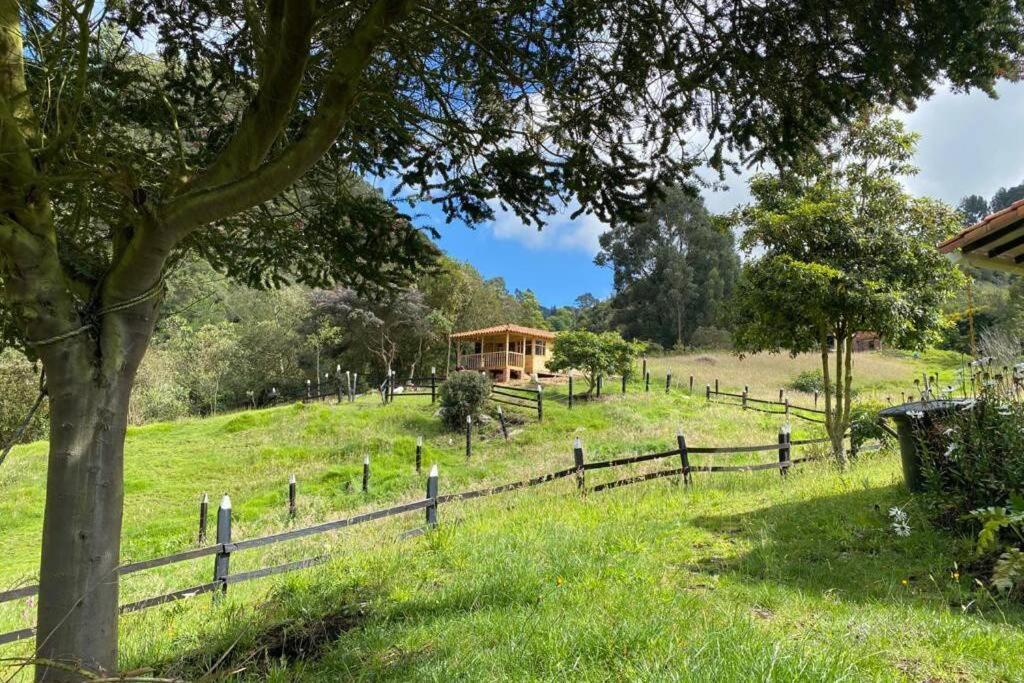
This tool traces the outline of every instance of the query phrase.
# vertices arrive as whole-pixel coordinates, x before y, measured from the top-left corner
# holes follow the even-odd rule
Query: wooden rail
[[[712,447],[687,447],[680,433],[676,449],[607,460],[585,462],[582,446],[578,440],[573,452],[575,463],[572,467],[497,486],[443,495],[438,494],[438,474],[435,466],[428,478],[425,498],[336,520],[250,539],[230,541],[230,503],[222,504],[220,515],[227,515],[227,536],[214,544],[169,555],[126,564],[119,568],[119,575],[125,575],[210,556],[219,561],[235,553],[330,532],[421,510],[426,511],[426,526],[403,532],[403,538],[416,536],[437,525],[438,507],[443,504],[492,496],[539,485],[576,475],[578,488],[583,492],[597,492],[669,476],[680,476],[687,485],[693,472],[712,473],[771,470],[777,469],[784,475],[792,465],[805,462],[812,458],[791,458],[793,446],[826,443],[828,439],[789,440],[787,432],[781,432],[777,444]],[[226,572],[227,563],[215,564],[215,577],[212,581],[121,605],[120,612],[129,613],[207,593],[224,592],[231,585],[306,568],[329,561],[328,555],[300,559],[273,566],[232,574]],[[626,466],[670,457],[681,457],[681,466],[598,484],[588,489],[584,485],[586,471]],[[778,451],[778,462],[737,465],[689,465],[689,454],[715,454],[760,452]],[[0,603],[32,597],[38,593],[38,585],[28,585],[0,592]],[[0,634],[0,645],[32,637],[35,628],[23,628]],[[540,398],[542,391],[514,387],[519,392],[534,392]],[[222,575],[217,567],[226,567]]]

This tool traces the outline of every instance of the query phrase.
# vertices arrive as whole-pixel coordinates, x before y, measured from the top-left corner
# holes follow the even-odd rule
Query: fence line
[[[778,444],[711,447],[687,447],[681,433],[678,437],[679,447],[671,450],[600,461],[584,462],[582,446],[578,440],[574,450],[575,466],[502,485],[442,495],[437,494],[438,473],[435,465],[428,480],[425,498],[336,520],[250,539],[230,542],[230,502],[226,496],[219,513],[227,518],[227,540],[218,539],[218,543],[173,554],[122,565],[118,571],[121,576],[213,555],[218,562],[234,553],[338,530],[419,510],[426,510],[428,529],[437,525],[437,511],[440,504],[476,499],[532,487],[576,475],[581,492],[596,492],[673,475],[683,476],[686,484],[692,472],[717,473],[779,469],[784,475],[791,466],[813,459],[809,457],[791,459],[793,446],[826,443],[828,438],[791,441],[787,432],[780,432]],[[234,574],[216,570],[213,581],[128,603],[120,607],[120,612],[129,613],[207,593],[224,592],[230,585],[307,568],[328,561],[330,556],[318,556]],[[683,466],[594,485],[589,489],[584,486],[585,471],[611,468],[676,456],[682,457]],[[760,452],[778,451],[779,462],[738,465],[689,465],[688,454],[716,454]],[[0,604],[38,594],[38,584],[0,592]],[[0,634],[0,645],[31,637],[36,632],[33,627]],[[425,529],[421,527],[402,533],[403,538],[418,535]]]

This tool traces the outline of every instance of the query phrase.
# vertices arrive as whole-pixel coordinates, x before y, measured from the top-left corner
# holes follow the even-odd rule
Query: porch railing
[[[480,370],[510,367],[524,367],[525,357],[523,353],[513,352],[497,351],[485,353],[460,355],[457,362],[467,369],[474,370]]]

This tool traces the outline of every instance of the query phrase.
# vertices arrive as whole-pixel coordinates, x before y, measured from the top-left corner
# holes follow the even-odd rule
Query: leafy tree
[[[587,385],[586,394],[590,394],[595,386],[598,374],[619,375],[628,374],[633,368],[636,359],[643,349],[641,344],[624,340],[617,332],[594,333],[587,330],[574,330],[557,334],[551,357],[547,364],[548,368],[557,371],[565,371],[576,370],[582,372]]]
[[[317,393],[321,393],[321,356],[325,348],[337,343],[342,339],[342,329],[333,323],[325,316],[321,316],[316,319],[315,326],[305,339],[307,345],[313,350],[315,358],[315,370]]]
[[[990,213],[989,202],[979,195],[969,195],[962,198],[957,207],[963,215],[963,222],[965,226],[973,225],[978,222]]]
[[[755,258],[745,263],[736,301],[735,347],[743,352],[818,352],[821,357],[825,406],[825,425],[838,463],[846,465],[843,437],[850,427],[853,369],[852,350],[855,333],[875,331],[896,347],[920,348],[936,338],[942,321],[941,306],[958,282],[959,273],[934,247],[935,242],[960,228],[956,211],[935,201],[910,197],[902,188],[899,178],[915,171],[910,164],[917,136],[905,132],[897,120],[867,115],[786,172],[776,175],[757,175],[749,183],[754,202],[736,213],[737,224],[746,230],[742,244]],[[830,368],[829,349],[834,346],[834,368]]]
[[[0,0],[0,137],[2,336],[41,358],[48,377],[52,426],[40,579],[37,653],[42,660],[70,658],[86,667],[114,670],[117,657],[117,576],[122,508],[123,443],[132,382],[154,331],[166,269],[190,251],[212,262],[218,270],[254,286],[281,286],[296,281],[325,288],[340,283],[361,289],[405,284],[437,251],[390,203],[357,180],[367,175],[390,176],[413,196],[439,204],[449,219],[488,220],[500,203],[534,224],[568,200],[610,222],[638,219],[663,185],[687,182],[706,158],[718,170],[740,158],[783,162],[870,100],[907,101],[928,92],[933,79],[991,90],[995,77],[1012,72],[1023,31],[1011,0],[929,0],[814,3],[773,0],[769,3],[652,1],[414,3],[409,0],[283,0],[221,1],[111,0],[104,3]],[[70,678],[74,674],[40,665],[39,677]],[[687,141],[703,134],[707,148],[688,153]]]
[[[610,265],[614,271],[615,294],[610,303],[614,322],[628,337],[655,340],[664,347],[682,346],[698,328],[721,325],[725,301],[731,296],[739,270],[739,260],[734,247],[734,239],[728,228],[713,222],[699,197],[687,190],[675,186],[640,222],[615,226],[600,236],[602,250],[594,260],[599,265]]]
[[[563,331],[573,329],[577,322],[577,313],[574,308],[567,306],[561,306],[550,309],[546,316],[547,328],[557,331]]]
[[[375,367],[389,374],[396,366],[396,362],[403,353],[409,356],[419,345],[422,338],[432,334],[430,311],[420,291],[414,288],[398,290],[375,297],[362,296],[356,290],[341,287],[330,290],[317,290],[312,293],[312,311],[316,319],[329,321],[345,331],[345,337],[352,344],[371,354],[379,364]]]

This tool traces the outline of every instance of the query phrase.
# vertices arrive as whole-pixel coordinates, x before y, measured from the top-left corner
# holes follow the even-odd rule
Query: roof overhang
[[[937,246],[939,250],[947,255],[954,263],[961,263],[983,269],[1024,275],[1024,199],[1002,210],[988,216]]]
[[[449,335],[452,340],[464,339],[475,339],[483,336],[507,334],[527,336],[540,339],[551,340],[555,339],[555,333],[549,330],[544,330],[517,325],[508,324],[506,325],[501,325],[475,330],[453,333]]]

